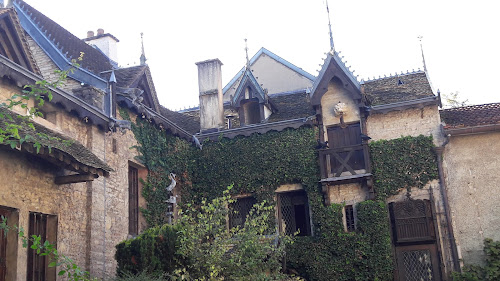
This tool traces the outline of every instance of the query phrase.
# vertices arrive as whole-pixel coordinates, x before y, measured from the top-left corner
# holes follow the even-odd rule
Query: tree
[[[444,107],[449,108],[454,108],[461,107],[469,105],[469,101],[470,100],[466,99],[465,100],[460,96],[458,91],[456,91],[456,92],[448,94],[443,94],[444,106]]]

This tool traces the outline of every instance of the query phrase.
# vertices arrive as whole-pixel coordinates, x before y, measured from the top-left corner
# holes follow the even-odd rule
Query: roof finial
[[[334,50],[334,46],[332,32],[330,18],[328,3],[328,1],[326,0],[326,7],[328,16],[329,28],[330,44],[331,50],[330,50],[333,54]]]
[[[247,39],[245,37],[244,42],[245,40],[245,44],[246,60],[246,65],[248,69],[250,67],[250,63],[248,53]]]
[[[416,37],[419,39],[420,43],[421,51],[423,62],[423,66],[424,72],[428,73],[427,72],[427,71],[425,59],[423,50],[422,41],[423,36],[419,35],[421,36]]]
[[[147,61],[145,54],[143,40],[143,34],[142,32],[140,33],[141,37],[141,43],[142,47],[140,59],[140,65],[146,65],[146,59]]]

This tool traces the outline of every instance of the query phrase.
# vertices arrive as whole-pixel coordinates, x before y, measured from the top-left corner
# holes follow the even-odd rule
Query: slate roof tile
[[[113,67],[108,58],[103,53],[86,43],[40,12],[22,0],[15,0],[20,6],[41,29],[54,40],[54,44],[59,44],[59,49],[62,49],[63,55],[67,52],[66,56],[68,60],[79,58],[81,52],[85,52],[81,66],[97,75],[104,71],[112,69]]]
[[[364,92],[370,105],[378,105],[389,104],[397,102],[414,100],[430,96],[434,96],[432,89],[424,71],[420,71],[418,72],[393,76],[364,82]]]

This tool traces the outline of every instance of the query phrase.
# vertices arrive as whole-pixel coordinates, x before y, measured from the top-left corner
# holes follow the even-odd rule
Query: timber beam
[[[72,175],[61,176],[55,177],[55,184],[59,185],[66,184],[94,181],[93,180],[98,177],[97,175],[89,174],[74,174]]]

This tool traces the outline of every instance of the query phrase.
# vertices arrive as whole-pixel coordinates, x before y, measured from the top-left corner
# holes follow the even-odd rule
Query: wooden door
[[[393,242],[395,247],[396,261],[396,275],[399,281],[441,281],[440,264],[433,221],[433,214],[430,200],[416,200],[409,198],[402,202],[390,203],[389,208],[391,217],[392,233]]]
[[[396,247],[396,253],[398,272],[399,281],[440,281],[439,257],[437,253],[437,248],[435,244],[424,244],[422,245],[418,245],[400,246]]]
[[[6,262],[7,240],[7,236],[3,230],[0,230],[0,281],[5,281],[6,279],[6,269],[7,271]],[[0,222],[3,221],[1,217],[8,218],[11,212],[11,211],[6,209],[0,208]]]

